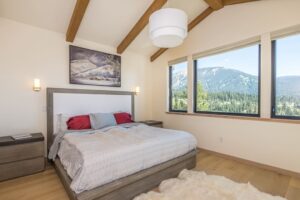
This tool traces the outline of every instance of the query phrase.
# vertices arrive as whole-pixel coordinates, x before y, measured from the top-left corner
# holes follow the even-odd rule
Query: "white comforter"
[[[75,193],[79,193],[113,181],[169,160],[185,154],[196,148],[196,139],[190,134],[185,132],[158,128],[143,125],[139,125],[130,128],[116,127],[110,129],[105,132],[99,131],[94,134],[69,134],[65,135],[60,147],[58,154],[62,163],[68,174],[72,179],[71,188]]]

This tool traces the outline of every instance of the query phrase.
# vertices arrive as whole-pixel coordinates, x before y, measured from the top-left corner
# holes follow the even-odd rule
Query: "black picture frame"
[[[121,56],[93,50],[88,49],[81,47],[69,45],[69,83],[71,84],[88,85],[110,87],[121,87]]]

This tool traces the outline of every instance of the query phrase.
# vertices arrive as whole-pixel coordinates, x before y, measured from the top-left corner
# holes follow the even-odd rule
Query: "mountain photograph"
[[[119,56],[91,50],[73,46],[70,46],[70,83],[76,84],[97,85],[106,86],[121,87],[121,57]]]

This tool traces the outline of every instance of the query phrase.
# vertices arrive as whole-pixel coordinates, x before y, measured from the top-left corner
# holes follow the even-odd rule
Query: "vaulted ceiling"
[[[165,50],[160,50],[152,45],[148,35],[148,23],[144,23],[145,27],[141,29],[141,32],[135,32],[137,36],[132,38],[129,34],[130,41],[124,44],[124,40],[138,21],[152,4],[156,0],[66,0],[0,0],[0,17],[8,18],[14,20],[42,28],[66,34],[68,29],[73,12],[77,1],[81,2],[82,6],[87,6],[86,11],[84,7],[79,7],[79,15],[70,23],[74,25],[69,32],[77,26],[79,26],[77,34],[74,35],[75,39],[80,38],[99,43],[112,46],[118,48],[118,52],[129,50],[142,53],[153,58],[160,55]],[[189,22],[191,22],[189,29],[196,25],[213,11],[220,9],[225,5],[247,2],[252,0],[172,0],[162,1],[163,7],[172,7],[184,10],[188,15]],[[82,13],[82,22],[81,19],[80,13]],[[198,15],[205,12],[204,15]]]

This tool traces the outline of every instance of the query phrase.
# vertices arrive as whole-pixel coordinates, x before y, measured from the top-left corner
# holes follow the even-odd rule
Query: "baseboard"
[[[249,165],[250,165],[264,169],[276,172],[277,173],[289,176],[300,178],[300,173],[276,167],[260,163],[237,157],[221,153],[206,149],[202,148],[198,148],[199,152],[200,151],[202,150],[218,156],[221,157],[228,159],[229,159],[242,163]]]

